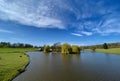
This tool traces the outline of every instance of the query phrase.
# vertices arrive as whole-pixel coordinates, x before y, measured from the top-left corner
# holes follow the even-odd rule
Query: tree
[[[29,44],[19,43],[15,43],[11,44],[10,42],[0,42],[0,48],[6,48],[10,47],[15,48],[33,48],[33,45]]]
[[[3,48],[10,47],[10,43],[8,42],[0,42],[0,47],[5,47]]]
[[[46,46],[44,46],[44,53],[46,53],[50,52],[50,46],[48,45]]]
[[[62,43],[58,42],[56,43],[55,43],[51,46],[52,52],[61,52],[61,44]]]
[[[66,43],[62,45],[62,54],[70,54],[72,52],[71,47],[69,44]]]
[[[24,44],[22,43],[18,43],[18,47],[20,48],[24,47]]]
[[[90,48],[92,49],[91,50],[94,52],[96,51],[96,47],[94,46]]]
[[[72,53],[75,54],[80,54],[80,47],[76,45],[73,45],[72,48]]]
[[[25,48],[33,48],[33,45],[29,44],[25,44]]]
[[[104,43],[103,46],[104,49],[108,49],[108,47],[107,43]]]

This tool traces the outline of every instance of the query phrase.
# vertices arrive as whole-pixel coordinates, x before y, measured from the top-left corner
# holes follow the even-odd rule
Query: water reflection
[[[79,62],[80,58],[80,54],[65,54],[67,55],[62,54],[61,57],[62,57],[62,61],[65,63],[69,62],[70,64],[72,61],[76,62],[74,61]]]
[[[27,68],[27,71],[23,73],[12,81],[120,81],[120,77],[119,79],[120,73],[120,69],[119,71],[120,66],[119,61],[120,63],[120,56],[118,55],[106,54],[102,53],[98,53],[94,52],[94,53],[86,51],[83,52],[81,52],[81,54],[72,55],[68,54],[69,55],[55,54],[50,53],[48,54],[44,54],[41,52],[34,52],[28,53],[30,56],[31,63],[30,64]]]

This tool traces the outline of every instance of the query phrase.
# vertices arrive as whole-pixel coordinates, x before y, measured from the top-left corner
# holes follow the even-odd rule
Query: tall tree
[[[73,45],[72,48],[72,53],[75,54],[80,54],[80,47],[76,45]]]
[[[103,46],[104,49],[108,49],[108,47],[107,43],[104,43]]]
[[[65,44],[62,45],[62,54],[70,54],[72,50],[71,51],[71,47],[70,44],[65,43]]]
[[[48,45],[46,46],[44,46],[44,53],[46,53],[50,52],[50,46]]]
[[[61,52],[61,43],[59,42],[55,43],[51,46],[53,52]]]

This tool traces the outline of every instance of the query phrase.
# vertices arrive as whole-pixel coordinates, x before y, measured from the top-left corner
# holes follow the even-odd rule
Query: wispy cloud
[[[51,11],[52,9],[55,10],[51,7],[54,7],[54,5],[52,6],[51,0],[50,2],[46,1],[41,1],[43,0],[37,1],[39,0],[35,1],[37,0],[24,1],[26,0],[17,1],[11,0],[12,1],[4,0],[0,0],[0,18],[4,20],[8,20],[17,21],[19,23],[32,26],[43,28],[58,28],[63,29],[64,27],[64,26],[61,20],[56,17],[58,16],[56,16],[54,11]]]
[[[120,6],[116,4],[117,2],[109,0],[96,0],[81,0],[83,1],[77,0],[55,0],[28,0],[30,1],[24,0],[0,0],[0,19],[5,20],[17,21],[19,23],[26,25],[28,25],[41,28],[53,28],[66,29],[66,28],[70,29],[69,25],[70,26],[73,26],[75,30],[72,31],[75,36],[76,33],[76,36],[82,36],[78,34],[77,34],[76,30],[81,32],[82,35],[86,35],[89,36],[94,34],[95,33],[101,34],[120,33],[120,18],[120,11],[119,13]],[[112,5],[107,5],[107,3],[112,3]],[[89,29],[89,33],[88,31]]]
[[[89,36],[93,34],[92,32],[82,31],[80,32],[83,34]]]
[[[3,33],[11,33],[11,34],[15,32],[13,32],[8,30],[2,29],[0,29],[0,32]]]
[[[120,33],[119,29],[120,31],[120,22],[119,24],[120,20],[120,18],[119,20],[120,15],[116,14],[117,15],[112,15],[112,18],[110,14],[109,17],[105,18],[105,20],[102,20],[102,24],[99,25],[95,30],[99,33],[104,35],[105,34],[116,33]],[[118,18],[117,19],[117,17],[118,17]]]
[[[79,33],[81,33],[88,36],[91,35],[92,35],[97,33],[103,35],[108,35],[112,33],[116,33],[120,34],[120,22],[119,24],[120,20],[120,13],[118,9],[120,9],[120,6],[116,5],[118,4],[113,4],[115,3],[113,0],[112,5],[106,5],[106,3],[110,3],[112,1],[106,1],[98,0],[98,2],[95,2],[94,0],[86,2],[88,0],[83,0],[81,4],[83,5],[78,7],[80,7],[80,10],[81,14],[80,12],[78,16],[78,20],[75,24],[74,22],[74,27],[76,27],[76,31]]]
[[[77,36],[81,37],[79,36],[83,36],[83,35],[76,33],[71,33],[71,35]]]

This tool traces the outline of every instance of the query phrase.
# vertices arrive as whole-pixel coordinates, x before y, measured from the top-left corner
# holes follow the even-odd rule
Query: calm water
[[[41,52],[31,52],[27,54],[30,56],[30,63],[26,69],[26,71],[18,76],[12,81],[120,81],[120,55],[116,55],[100,53],[95,53],[84,51],[86,52],[83,52],[79,55],[70,55],[52,54],[44,54]]]

